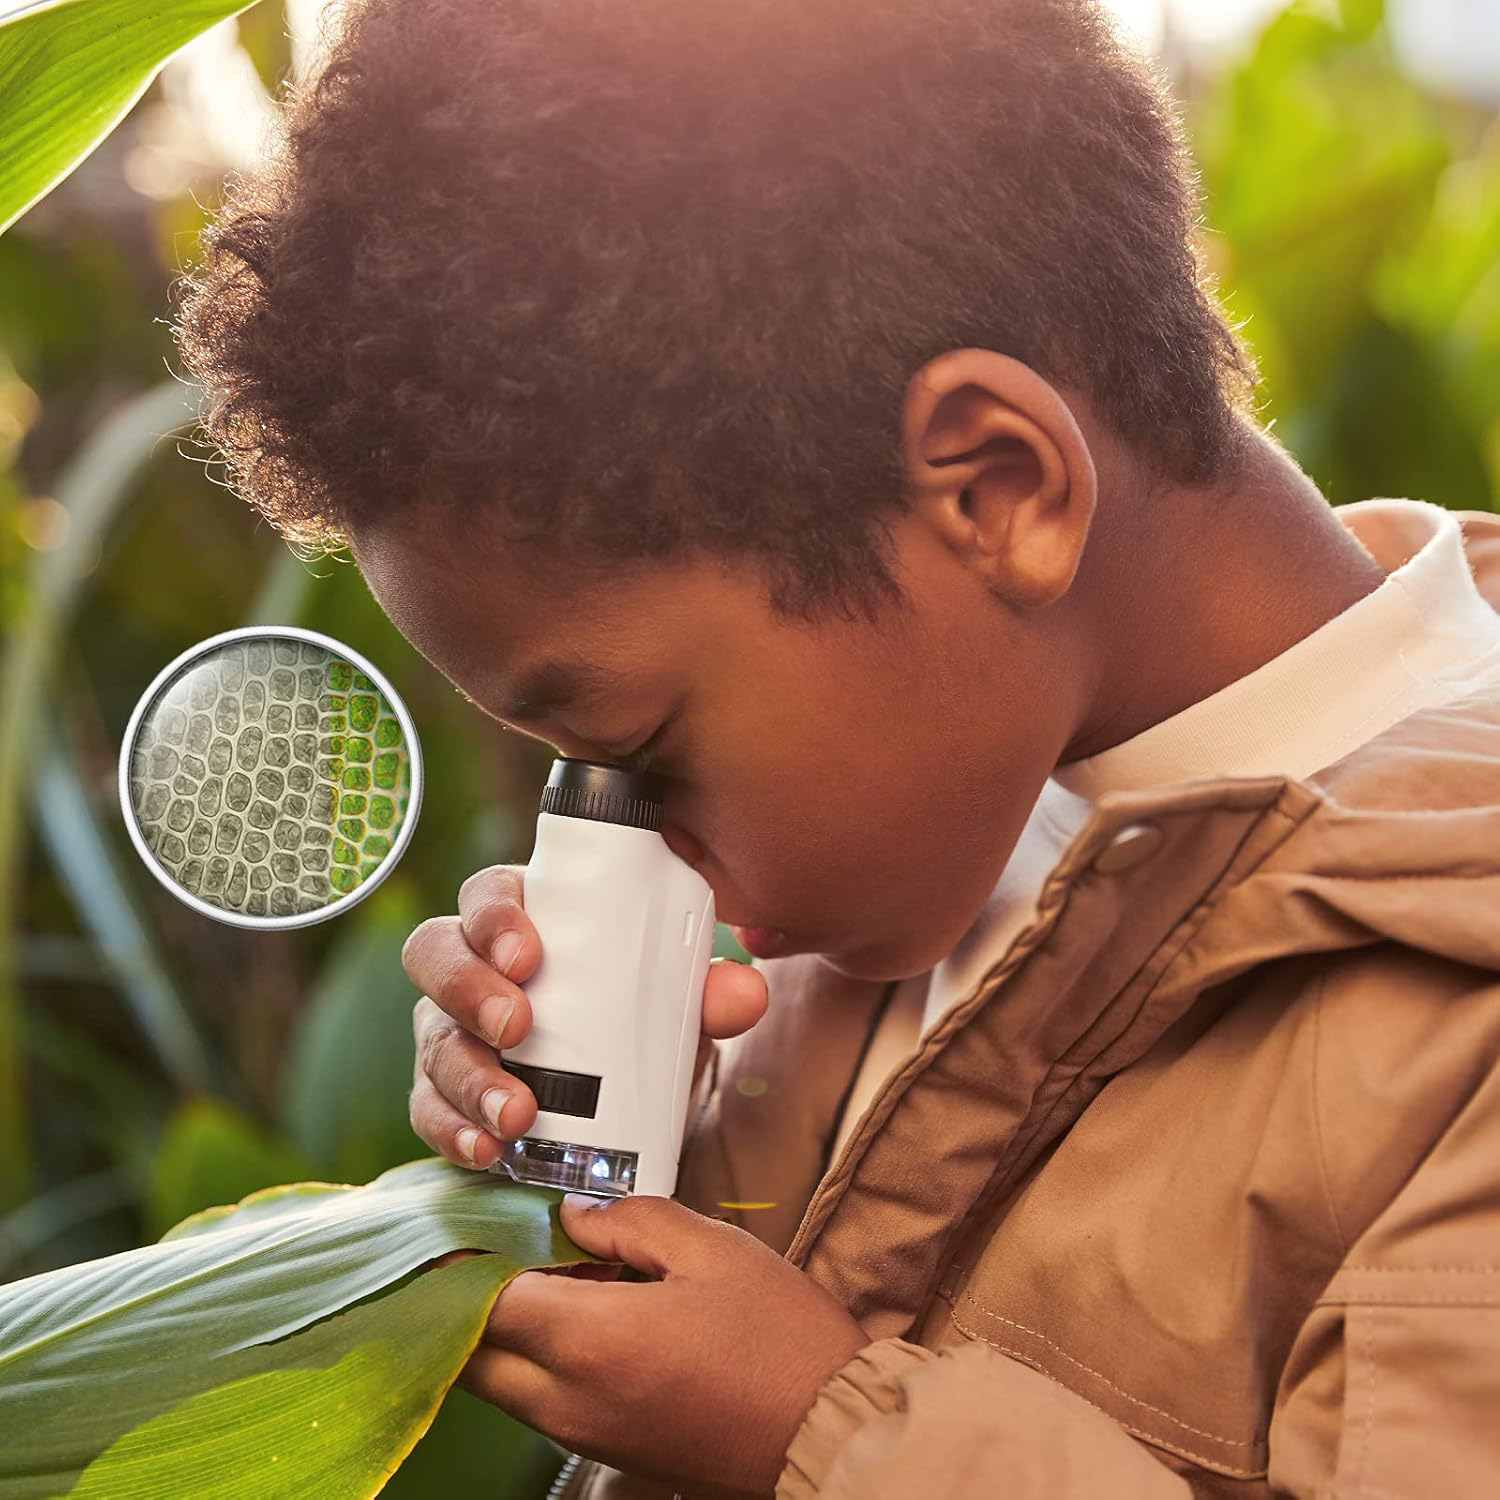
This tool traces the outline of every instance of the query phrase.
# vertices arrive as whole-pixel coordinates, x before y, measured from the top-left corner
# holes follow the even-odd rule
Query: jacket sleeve
[[[1192,1490],[1103,1412],[1041,1373],[981,1343],[936,1352],[895,1337],[870,1342],[824,1385],[790,1445],[775,1500],[901,1500],[926,1493],[950,1500],[988,1500],[997,1495],[1024,1500],[1190,1500]]]

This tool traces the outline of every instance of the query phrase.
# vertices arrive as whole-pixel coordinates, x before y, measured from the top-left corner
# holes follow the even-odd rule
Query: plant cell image
[[[319,910],[350,895],[391,856],[411,798],[411,754],[400,719],[385,694],[357,666],[314,641],[268,635],[231,640],[191,660],[166,684],[141,716],[129,762],[129,797],[144,841],[157,862],[183,891],[213,905],[250,916],[277,918]]]

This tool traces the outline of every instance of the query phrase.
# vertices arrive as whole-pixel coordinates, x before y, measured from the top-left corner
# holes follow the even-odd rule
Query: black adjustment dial
[[[506,1069],[527,1084],[535,1096],[539,1109],[586,1118],[595,1118],[601,1076],[533,1066],[506,1058],[503,1063]]]

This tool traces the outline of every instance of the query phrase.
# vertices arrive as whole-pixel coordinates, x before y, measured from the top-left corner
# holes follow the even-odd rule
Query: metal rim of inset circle
[[[397,864],[412,836],[420,809],[423,787],[422,755],[413,720],[407,708],[386,677],[367,657],[331,636],[302,627],[266,625],[234,628],[196,643],[164,667],[140,696],[122,737],[118,773],[119,793],[126,829],[145,865],[166,889],[194,910],[221,922],[253,930],[268,931],[309,926],[345,912],[377,888]],[[390,850],[372,875],[349,893],[314,911],[274,917],[260,917],[219,907],[182,888],[161,865],[144,840],[129,792],[129,770],[132,748],[142,719],[167,684],[196,660],[238,639],[265,638],[291,638],[323,647],[363,671],[394,710],[410,751],[411,789],[402,823]]]

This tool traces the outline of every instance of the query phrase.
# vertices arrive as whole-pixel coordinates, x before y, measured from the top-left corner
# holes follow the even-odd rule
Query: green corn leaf
[[[69,1500],[158,1500],[179,1496],[235,1496],[237,1500],[283,1500],[292,1496],[364,1496],[376,1494],[431,1422],[444,1393],[478,1339],[491,1304],[514,1271],[497,1256],[480,1256],[437,1269],[375,1303],[362,1304],[288,1341],[241,1352],[226,1361],[221,1381],[124,1435],[89,1465]]]
[[[479,1338],[489,1307],[508,1280],[524,1268],[597,1260],[570,1242],[557,1220],[562,1191],[524,1187],[432,1157],[393,1168],[363,1188],[303,1182],[253,1193],[237,1205],[204,1210],[175,1227],[159,1243],[0,1286],[0,1500],[30,1500],[61,1495],[161,1500],[232,1493],[240,1497],[316,1494],[329,1500],[373,1496],[417,1441]],[[429,1261],[457,1248],[492,1252],[417,1274]]]
[[[164,63],[177,51],[213,25],[250,7],[256,0],[179,0],[148,4],[138,0],[59,0],[53,4],[29,8],[0,23],[0,228],[2,232],[66,176],[110,133],[145,91]]]

